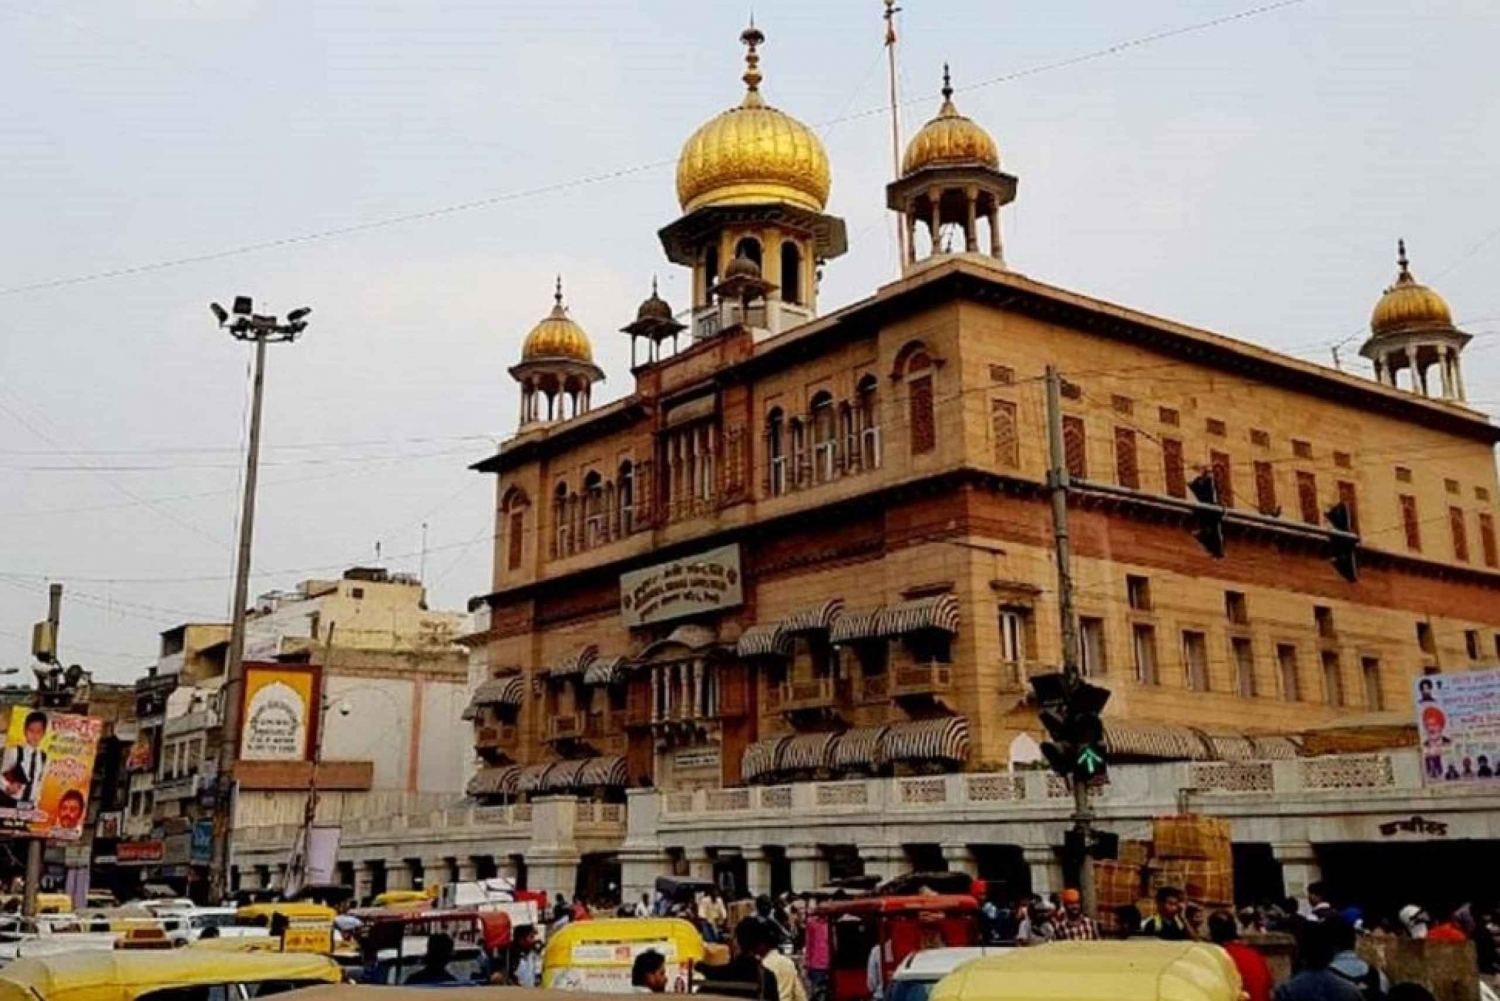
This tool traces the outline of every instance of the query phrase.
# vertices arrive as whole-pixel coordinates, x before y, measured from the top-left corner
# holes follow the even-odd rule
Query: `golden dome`
[[[1417,282],[1410,273],[1403,240],[1398,242],[1398,256],[1399,272],[1395,283],[1387,288],[1373,310],[1370,323],[1372,334],[1376,336],[1401,333],[1414,330],[1440,328],[1453,329],[1452,315],[1448,304],[1437,292]]]
[[[952,89],[947,64],[944,69],[943,104],[937,116],[920,129],[908,145],[903,158],[902,176],[907,177],[925,168],[947,166],[982,166],[998,170],[1000,163],[999,153],[995,142],[986,130],[958,112],[952,100]]]
[[[527,362],[562,359],[588,364],[593,364],[591,344],[585,331],[569,317],[563,302],[561,279],[559,275],[555,293],[555,304],[549,315],[536,324],[524,339],[522,350],[522,361]]]
[[[766,104],[759,92],[758,48],[765,36],[752,24],[740,37],[748,48],[744,78],[748,90],[740,105],[724,112],[701,126],[685,143],[677,167],[677,191],[682,210],[687,213],[706,206],[775,203],[785,203],[820,213],[826,205],[832,181],[827,153],[814,131],[793,117]]]

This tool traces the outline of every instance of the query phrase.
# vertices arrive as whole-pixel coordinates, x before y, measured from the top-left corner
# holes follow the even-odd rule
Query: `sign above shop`
[[[738,543],[651,567],[622,574],[620,579],[621,613],[626,625],[631,628],[737,607],[743,603],[743,585]]]

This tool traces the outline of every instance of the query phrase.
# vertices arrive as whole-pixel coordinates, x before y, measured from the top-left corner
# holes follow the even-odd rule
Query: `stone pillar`
[[[1301,903],[1307,903],[1307,887],[1321,878],[1321,870],[1314,846],[1309,842],[1273,843],[1273,855],[1282,867],[1284,895],[1296,898]]]
[[[771,863],[765,849],[757,847],[747,847],[742,849],[746,870],[746,890],[753,896],[764,894],[770,894],[772,883]]]
[[[1065,888],[1062,864],[1057,849],[1050,845],[1023,846],[1023,857],[1030,870],[1033,893],[1043,896],[1056,892],[1060,893]]]
[[[407,890],[412,888],[413,884],[411,868],[405,859],[387,860],[386,869],[386,890]]]
[[[941,251],[940,237],[941,223],[941,214],[940,210],[941,192],[937,197],[933,197],[931,203],[930,221],[929,223],[932,247],[930,256],[937,256]]]
[[[713,881],[714,871],[714,860],[703,847],[686,849],[686,858],[688,863],[690,879]]]
[[[644,895],[654,899],[655,880],[658,876],[670,874],[671,860],[666,852],[656,847],[635,848],[623,847],[618,854],[621,870],[621,900],[627,903],[639,902]]]
[[[813,844],[798,844],[786,847],[786,856],[790,864],[791,890],[798,892],[808,892],[826,884],[828,877],[828,865],[820,846]]]
[[[570,795],[537,799],[533,804],[531,844],[526,854],[528,888],[538,890],[544,890],[551,896],[561,893],[570,899],[576,890],[579,855],[576,845],[575,832],[578,804]]]
[[[576,891],[580,856],[577,851],[533,850],[527,854],[528,885],[530,889],[545,891],[552,900],[559,893],[570,900]]]
[[[916,217],[909,211],[905,211],[902,216],[901,224],[906,228],[906,264],[910,265],[916,262],[915,236],[916,232]]]
[[[472,882],[478,880],[478,866],[473,856],[460,856],[457,861],[457,881],[462,882]]]
[[[356,901],[368,900],[373,894],[374,878],[373,865],[367,860],[355,861],[353,895]]]
[[[971,253],[978,252],[977,233],[977,208],[978,190],[974,187],[970,187],[965,190],[966,198],[965,251]]]
[[[899,845],[859,845],[858,850],[866,874],[876,876],[883,882],[909,871],[909,866],[905,850]]]
[[[962,843],[942,843],[941,848],[943,857],[950,872],[960,872],[972,877],[978,877],[978,867],[977,860],[969,845]]]
[[[1452,374],[1453,353],[1448,346],[1440,346],[1437,350],[1441,389],[1443,399],[1452,399],[1454,395],[1454,388]]]
[[[1000,226],[1000,216],[998,208],[992,208],[989,214],[990,240],[990,255],[998,260],[1003,260],[1002,246]]]

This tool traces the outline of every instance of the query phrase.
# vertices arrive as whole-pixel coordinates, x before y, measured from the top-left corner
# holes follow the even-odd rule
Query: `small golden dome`
[[[820,213],[825,208],[831,187],[831,174],[827,153],[814,131],[793,117],[766,104],[759,92],[758,48],[765,36],[752,24],[740,37],[747,47],[746,94],[740,105],[724,112],[702,125],[685,143],[677,167],[677,193],[684,213],[708,206],[773,203],[785,203]]]
[[[549,315],[533,327],[524,340],[522,350],[522,361],[527,362],[562,359],[589,364],[593,362],[591,344],[585,331],[569,317],[563,302],[561,279],[559,275],[555,293],[555,304]]]
[[[1395,283],[1387,288],[1373,310],[1370,323],[1372,335],[1379,336],[1424,329],[1453,329],[1452,315],[1448,304],[1437,292],[1417,282],[1411,274],[1403,240],[1398,242],[1398,258],[1399,272]]]
[[[943,104],[937,116],[926,124],[911,140],[903,157],[902,176],[907,177],[925,168],[947,166],[982,166],[998,170],[1000,163],[998,148],[989,133],[970,119],[960,114],[952,100],[953,91],[948,68],[945,63],[944,70]]]

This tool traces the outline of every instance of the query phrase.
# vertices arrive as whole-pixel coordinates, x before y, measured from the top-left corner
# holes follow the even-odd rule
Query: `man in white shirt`
[[[41,744],[47,733],[48,721],[46,714],[40,711],[33,711],[26,716],[24,727],[25,743],[7,750],[0,772],[0,789],[6,797],[18,804],[34,805],[40,794],[42,781],[47,765],[47,756],[41,749]]]
[[[793,960],[778,948],[770,951],[762,958],[762,966],[775,975],[779,1001],[809,1001],[806,987]]]

